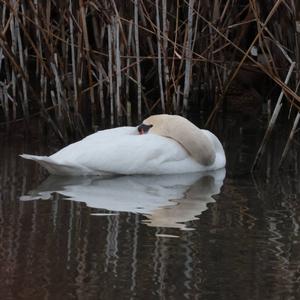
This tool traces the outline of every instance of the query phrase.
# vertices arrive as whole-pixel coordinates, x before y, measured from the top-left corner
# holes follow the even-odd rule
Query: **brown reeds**
[[[9,127],[12,122],[21,119],[29,120],[36,115],[41,116],[62,140],[84,131],[85,127],[97,129],[106,125],[112,126],[135,123],[147,115],[160,112],[186,114],[192,109],[208,111],[207,125],[212,123],[216,114],[220,110],[233,83],[239,80],[243,70],[249,69],[265,76],[275,85],[279,87],[293,110],[299,110],[300,98],[296,91],[296,86],[299,81],[299,34],[300,28],[299,2],[291,0],[271,0],[266,3],[254,0],[207,0],[199,1],[137,0],[121,2],[116,0],[70,1],[57,2],[32,0],[26,1],[0,0],[0,72],[0,121]],[[292,61],[295,66],[288,82],[284,82]]]

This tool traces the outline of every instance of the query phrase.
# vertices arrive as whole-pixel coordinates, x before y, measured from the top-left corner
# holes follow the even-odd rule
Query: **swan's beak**
[[[143,124],[139,125],[137,129],[138,129],[139,134],[146,134],[153,125],[148,125],[141,123]]]

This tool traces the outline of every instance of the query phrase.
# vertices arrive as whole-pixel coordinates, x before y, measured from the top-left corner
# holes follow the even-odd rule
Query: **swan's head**
[[[139,125],[137,129],[138,129],[139,134],[144,134],[148,133],[148,132],[153,125],[152,124],[148,125],[143,123]]]
[[[168,131],[170,130],[169,126],[170,124],[168,123],[172,117],[172,119],[176,116],[172,116],[164,114],[159,114],[161,115],[155,115],[151,116],[146,119],[138,126],[138,130],[140,134],[152,133],[157,134],[163,136],[168,136]]]

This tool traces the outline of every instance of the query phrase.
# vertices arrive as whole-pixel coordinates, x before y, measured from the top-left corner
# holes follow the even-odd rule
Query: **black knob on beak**
[[[142,124],[137,127],[139,128],[137,128],[140,134],[146,134],[153,125],[147,125],[142,123]]]

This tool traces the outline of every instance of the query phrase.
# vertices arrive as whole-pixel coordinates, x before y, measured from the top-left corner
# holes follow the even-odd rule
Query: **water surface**
[[[284,172],[274,172],[274,166],[280,154],[280,146],[273,146],[266,157],[259,173],[252,177],[248,171],[260,138],[250,130],[234,126],[222,134],[228,160],[226,173],[194,174],[175,176],[124,176],[103,179],[95,178],[70,179],[50,177],[33,163],[16,158],[18,153],[48,153],[50,148],[42,148],[37,141],[25,142],[19,139],[3,142],[0,151],[0,299],[229,299],[300,299],[300,238],[299,234],[300,206],[300,187],[297,163],[297,147],[293,148],[291,154],[295,159],[289,160]]]

